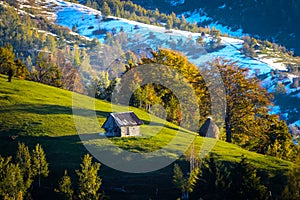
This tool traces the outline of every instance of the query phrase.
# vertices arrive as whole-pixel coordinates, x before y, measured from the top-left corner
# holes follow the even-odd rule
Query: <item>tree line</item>
[[[189,31],[194,32],[208,32],[210,30],[199,26],[195,23],[189,23],[185,18],[183,14],[179,19],[173,11],[171,14],[166,14],[162,13],[157,9],[153,10],[148,10],[140,6],[129,1],[112,0],[108,1],[104,0],[87,0],[85,5],[92,8],[100,10],[105,17],[111,15],[136,21],[143,23],[148,24],[159,26],[164,26],[168,29],[177,29]]]
[[[271,199],[294,200],[299,199],[300,195],[300,191],[299,186],[300,182],[299,178],[299,158],[297,162],[298,165],[291,167],[283,177],[279,175],[266,174],[250,164],[247,158],[243,156],[239,162],[235,162],[229,163],[218,160],[212,155],[203,160],[189,173],[185,174],[179,165],[175,163],[173,170],[173,183],[177,190],[181,192],[181,199],[212,199],[216,200],[235,199],[245,199],[249,200],[260,199]],[[281,181],[281,185],[272,184],[271,178],[273,182]]]
[[[32,199],[35,192],[43,186],[42,181],[51,174],[44,150],[40,144],[37,144],[34,149],[30,151],[28,146],[23,143],[19,143],[16,154],[15,156],[4,157],[0,156],[0,198],[7,200],[13,200]],[[94,199],[101,199],[105,196],[101,195],[100,188],[103,180],[98,175],[100,168],[100,163],[94,162],[93,163],[92,158],[89,154],[85,154],[80,165],[80,170],[75,171],[78,178],[77,185],[73,184],[67,170],[64,171],[64,175],[58,180],[57,187],[53,190],[66,199],[70,200],[73,199],[87,200]]]

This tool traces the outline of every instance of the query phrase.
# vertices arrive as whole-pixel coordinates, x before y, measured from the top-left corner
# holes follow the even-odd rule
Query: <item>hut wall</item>
[[[136,136],[140,136],[140,127],[138,126],[124,126],[126,127],[121,127],[121,137]]]

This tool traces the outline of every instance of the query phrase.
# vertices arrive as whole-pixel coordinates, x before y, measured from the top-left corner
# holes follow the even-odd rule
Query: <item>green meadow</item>
[[[50,177],[42,181],[51,188],[63,174],[63,169],[68,169],[71,177],[75,177],[74,170],[79,168],[82,156],[88,152],[86,148],[98,151],[110,151],[114,155],[118,155],[122,150],[132,154],[139,153],[143,154],[145,159],[157,156],[163,156],[169,159],[177,159],[182,154],[188,154],[192,141],[195,141],[195,154],[204,156],[212,152],[217,159],[227,162],[239,162],[242,155],[246,156],[252,164],[261,170],[276,174],[286,171],[292,163],[272,157],[259,154],[245,150],[236,145],[200,137],[197,133],[181,128],[133,107],[120,106],[68,91],[30,81],[15,79],[9,84],[6,76],[0,74],[0,152],[2,156],[14,155],[18,142],[23,142],[32,148],[37,143],[41,143],[45,151],[50,168]],[[173,163],[164,168],[153,172],[136,174],[117,171],[103,164],[100,171],[100,175],[103,180],[103,189],[109,191],[109,187],[121,187],[125,185],[127,190],[136,192],[127,198],[125,194],[113,194],[113,196],[123,195],[123,199],[137,199],[154,195],[157,187],[161,188],[162,198],[164,192],[174,190],[171,179]],[[129,111],[134,111],[144,123],[141,127],[141,137],[116,138],[106,139],[98,134],[105,132],[101,127],[110,112]],[[181,156],[176,162],[187,164]],[[145,185],[145,177],[150,183]],[[11,138],[17,136],[15,140]]]

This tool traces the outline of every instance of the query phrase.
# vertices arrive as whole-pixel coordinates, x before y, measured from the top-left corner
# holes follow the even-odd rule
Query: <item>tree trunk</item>
[[[231,143],[232,143],[232,136],[231,127],[229,123],[227,122],[225,122],[226,128],[226,142]]]
[[[39,180],[38,178],[39,184],[39,189],[41,184],[40,177],[40,171],[39,174]]]
[[[232,143],[232,134],[231,127],[232,129],[230,122],[231,117],[229,111],[228,107],[227,110],[225,120],[226,137],[226,142],[231,143]]]

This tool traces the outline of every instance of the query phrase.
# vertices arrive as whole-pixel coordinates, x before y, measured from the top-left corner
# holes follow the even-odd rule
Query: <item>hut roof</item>
[[[205,122],[201,127],[199,131],[200,136],[206,137],[217,138],[219,137],[219,129],[217,125],[215,124],[211,118],[208,118]]]
[[[142,125],[143,123],[143,121],[142,121],[136,116],[134,112],[123,112],[121,113],[111,113],[110,115],[115,121],[119,127],[126,126],[133,126]]]

